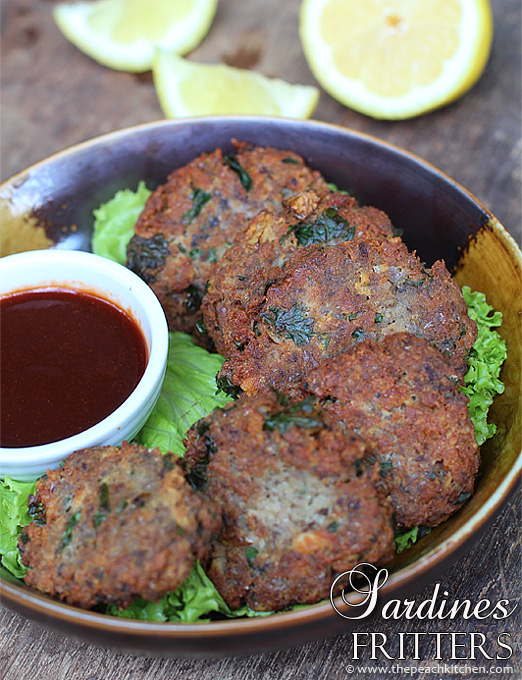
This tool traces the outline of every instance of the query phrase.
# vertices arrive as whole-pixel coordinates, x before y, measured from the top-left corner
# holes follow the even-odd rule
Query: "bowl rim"
[[[164,312],[155,294],[137,275],[125,267],[107,258],[86,251],[59,249],[42,249],[11,254],[0,259],[0,272],[5,271],[4,266],[10,267],[38,265],[58,268],[62,265],[80,267],[83,273],[89,269],[98,274],[102,272],[125,288],[132,290],[133,297],[139,300],[144,312],[140,319],[135,319],[147,344],[148,356],[144,372],[135,388],[122,404],[102,420],[83,431],[66,438],[40,445],[21,447],[0,447],[0,471],[5,466],[21,468],[22,464],[33,465],[46,463],[53,464],[72,452],[105,440],[113,432],[119,429],[118,424],[127,421],[132,413],[136,413],[147,401],[165,372],[168,349],[168,330]],[[98,286],[94,281],[86,283],[80,278],[72,280],[71,276],[61,274],[59,269],[52,269],[49,275],[43,273],[37,277],[42,282],[15,287],[0,294],[1,298],[20,291],[36,289],[40,287],[62,287],[74,290],[86,290],[123,308],[124,301],[108,287]],[[146,337],[146,328],[150,336],[150,344]],[[119,302],[110,299],[113,295]]]
[[[7,603],[38,613],[49,614],[67,623],[80,623],[82,627],[133,636],[158,637],[165,639],[187,639],[203,641],[209,637],[225,637],[231,634],[246,635],[284,629],[293,624],[319,623],[336,615],[329,601],[310,605],[303,609],[275,613],[268,616],[198,623],[156,622],[120,618],[81,609],[55,600],[23,584],[15,586],[0,576],[0,588]],[[231,115],[227,116],[199,116],[174,120],[159,120],[138,124],[95,136],[56,152],[20,171],[0,184],[0,199],[6,197],[4,191],[21,180],[32,170],[36,170],[52,161],[107,143],[117,143],[131,136],[145,134],[150,130],[163,128],[167,129],[202,123],[240,124],[248,122],[279,127],[303,127],[340,133],[346,138],[363,140],[405,157],[465,195],[487,215],[511,251],[522,270],[522,254],[519,246],[513,237],[478,198],[448,174],[414,153],[376,136],[336,124],[313,120],[297,120],[267,116]],[[430,583],[425,580],[435,565],[452,562],[469,547],[470,543],[490,524],[499,510],[514,491],[522,472],[522,450],[495,491],[472,516],[467,519],[457,531],[414,561],[391,573],[387,582],[380,590],[383,600],[398,596],[405,588],[417,590],[417,584]]]
[[[460,193],[464,195],[501,228],[503,235],[517,255],[519,264],[522,264],[522,255],[521,246],[485,204],[461,183],[429,161],[401,146],[372,134],[334,123],[312,119],[296,119],[266,115],[231,115],[221,115],[193,116],[176,119],[159,119],[128,126],[93,136],[54,152],[42,159],[36,161],[18,171],[13,175],[0,182],[0,201],[9,199],[11,187],[15,188],[26,181],[28,174],[39,170],[48,164],[98,146],[102,146],[109,142],[116,143],[154,129],[183,127],[189,125],[218,123],[224,125],[242,124],[246,122],[294,128],[300,126],[337,133],[352,139],[358,139],[381,147],[408,159],[445,183],[450,185]]]
[[[19,184],[24,181],[28,172],[36,171],[50,162],[78,153],[85,149],[103,145],[109,142],[117,142],[128,137],[153,129],[166,128],[174,128],[197,124],[218,123],[225,125],[239,124],[246,122],[277,125],[292,127],[299,125],[340,133],[356,139],[361,139],[388,149],[408,158],[447,182],[466,195],[486,213],[493,218],[493,213],[473,194],[469,190],[448,174],[433,164],[414,153],[400,146],[371,134],[333,123],[311,119],[302,120],[264,115],[210,115],[208,116],[194,116],[176,119],[160,119],[128,126],[93,136],[52,153],[46,157],[33,163],[0,182],[0,199],[9,197],[3,194],[3,190]],[[505,230],[507,235],[512,238],[510,233]],[[518,246],[513,238],[513,243]]]

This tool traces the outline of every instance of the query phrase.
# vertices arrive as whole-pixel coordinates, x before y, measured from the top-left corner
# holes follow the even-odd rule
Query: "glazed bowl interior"
[[[489,416],[498,426],[498,433],[482,447],[482,464],[474,497],[457,513],[387,565],[391,576],[380,593],[383,600],[409,595],[435,580],[486,529],[517,484],[522,465],[520,413],[521,351],[520,321],[522,296],[521,279],[521,253],[516,243],[481,202],[450,178],[411,154],[375,139],[345,129],[321,123],[250,117],[230,117],[158,122],[106,135],[56,155],[22,172],[0,187],[1,211],[7,230],[4,248],[11,250],[46,247],[90,249],[93,209],[123,188],[135,188],[142,179],[150,189],[165,181],[170,171],[191,161],[197,154],[220,148],[230,153],[233,139],[292,150],[302,155],[309,165],[339,187],[352,193],[361,204],[372,205],[388,213],[395,227],[403,230],[403,240],[429,266],[443,258],[460,284],[485,293],[488,301],[505,317],[499,332],[507,343],[508,357],[502,370],[505,392],[496,399]],[[53,627],[103,645],[132,648],[136,652],[184,656],[203,656],[257,652],[300,644],[345,631],[353,624],[339,616],[328,602],[297,610],[254,619],[194,624],[158,624],[117,619],[76,609],[53,601],[4,575],[4,602],[13,609]]]

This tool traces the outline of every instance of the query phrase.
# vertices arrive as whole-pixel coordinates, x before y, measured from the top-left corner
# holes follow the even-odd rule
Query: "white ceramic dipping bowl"
[[[163,310],[157,298],[148,285],[128,269],[106,258],[82,251],[49,249],[25,252],[0,258],[0,296],[20,291],[46,287],[55,287],[82,291],[96,295],[116,305],[129,314],[141,330],[147,345],[148,359],[143,376],[130,396],[114,411],[100,422],[78,434],[55,442],[36,446],[12,448],[0,447],[0,476],[21,480],[33,480],[48,469],[55,469],[65,457],[77,450],[87,447],[101,445],[119,445],[122,441],[132,439],[145,423],[159,396],[166,368],[168,348],[168,328]]]

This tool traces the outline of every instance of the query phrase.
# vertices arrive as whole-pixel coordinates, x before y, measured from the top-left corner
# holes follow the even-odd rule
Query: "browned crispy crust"
[[[229,606],[236,608],[244,604],[258,611],[278,610],[296,603],[312,603],[328,597],[334,577],[364,560],[378,565],[388,562],[394,553],[391,513],[374,459],[368,462],[371,452],[364,442],[309,403],[282,405],[273,394],[265,393],[250,397],[243,397],[203,419],[189,430],[184,461],[189,480],[220,505],[223,519],[222,533],[214,542],[207,573]]]
[[[67,458],[62,468],[52,471],[38,481],[35,494],[29,498],[29,507],[36,519],[24,529],[19,541],[22,563],[30,569],[24,578],[25,582],[59,599],[84,608],[89,608],[102,603],[114,603],[124,608],[137,596],[154,601],[159,600],[167,591],[176,589],[189,574],[196,558],[204,559],[212,536],[220,525],[210,500],[203,500],[186,482],[177,459],[171,453],[163,457],[157,448],[152,450],[124,442],[121,447],[106,446],[80,450]]]
[[[347,352],[325,362],[309,375],[307,386],[312,393],[324,400],[324,408],[367,441],[373,448],[386,480],[398,525],[405,527],[438,525],[461,507],[473,492],[475,477],[479,467],[480,455],[467,406],[468,398],[458,389],[461,383],[450,362],[426,340],[406,333],[384,337],[379,343],[368,339]]]
[[[308,168],[301,157],[293,152],[269,147],[259,147],[235,140],[233,162],[219,150],[202,154],[186,165],[172,172],[166,183],[153,192],[135,226],[135,235],[129,244],[127,266],[149,283],[164,307],[171,330],[193,333],[196,340],[206,343],[194,326],[200,317],[199,306],[206,289],[206,284],[217,264],[238,233],[250,219],[263,209],[280,213],[283,200],[308,188],[313,188],[323,195],[330,190],[319,173]],[[244,174],[239,173],[237,163]]]
[[[228,315],[228,327],[239,323],[241,328],[228,331],[246,339],[243,346],[231,353],[223,366],[220,376],[240,387],[248,395],[270,386],[296,397],[304,395],[302,384],[308,373],[326,359],[338,355],[367,338],[380,340],[390,333],[405,331],[424,337],[450,358],[455,370],[462,376],[467,369],[467,357],[476,337],[476,324],[468,317],[466,304],[460,290],[441,261],[437,262],[428,270],[415,254],[410,252],[399,238],[358,239],[327,245],[310,245],[296,250],[288,259],[278,278],[268,281],[263,297],[240,319]]]
[[[218,351],[228,358],[240,353],[247,344],[256,337],[256,321],[268,288],[283,276],[283,269],[296,253],[306,249],[296,237],[296,225],[313,222],[329,211],[333,211],[346,222],[347,230],[336,236],[332,233],[327,243],[331,245],[347,239],[354,241],[379,237],[384,238],[393,236],[394,228],[386,214],[374,207],[360,207],[354,197],[334,191],[324,196],[312,190],[307,190],[284,202],[282,215],[274,215],[267,211],[261,212],[240,232],[220,262],[209,282],[207,293],[201,304],[206,327]]]

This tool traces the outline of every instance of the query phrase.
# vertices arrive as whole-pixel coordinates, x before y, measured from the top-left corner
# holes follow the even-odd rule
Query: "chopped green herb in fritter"
[[[255,559],[259,551],[254,547],[252,546],[247,546],[245,549],[245,555],[249,566],[253,568],[255,561]]]
[[[276,334],[283,335],[291,339],[299,346],[309,342],[313,334],[314,319],[307,316],[296,302],[294,303],[289,311],[275,307],[271,307],[268,312],[262,314],[262,318],[265,322],[274,327]]]
[[[182,220],[185,225],[189,224],[198,215],[205,204],[212,199],[212,195],[197,187],[192,185],[192,192],[190,196],[193,202],[191,209],[182,215]]]
[[[335,207],[329,207],[320,214],[314,222],[301,221],[292,226],[287,233],[284,238],[293,231],[299,244],[305,246],[312,244],[326,243],[335,239],[341,239],[345,241],[351,241],[355,234],[355,227],[350,225],[338,212]]]
[[[35,500],[30,499],[33,497],[29,497],[28,510],[29,517],[33,520],[36,525],[41,526],[46,525],[46,510],[44,504]]]
[[[321,427],[322,423],[315,408],[315,400],[312,398],[308,398],[300,402],[292,405],[285,410],[274,414],[267,418],[263,427],[264,430],[273,431],[277,428],[281,434],[285,434],[292,426],[296,425],[300,427],[311,428]]]
[[[153,274],[145,274],[146,271],[164,266],[169,254],[169,249],[167,241],[162,234],[157,233],[150,238],[134,236],[129,243],[127,250],[127,267],[140,276],[148,283],[154,282],[155,278]]]
[[[205,293],[199,289],[196,285],[190,285],[186,290],[188,297],[186,305],[187,311],[191,313],[197,312],[200,308]]]
[[[109,485],[104,482],[100,486],[100,508],[106,512],[110,512],[109,491]]]
[[[78,522],[80,518],[80,511],[78,511],[73,515],[71,516],[67,523],[66,528],[64,532],[62,537],[62,541],[58,552],[62,552],[67,545],[71,542],[72,538],[72,532],[73,528]]]
[[[94,525],[96,530],[106,518],[107,514],[110,512],[109,491],[109,487],[107,483],[104,482],[100,484],[99,495],[100,493],[100,501],[99,510],[94,516]]]
[[[216,376],[216,384],[218,389],[216,393],[223,392],[228,396],[233,398],[237,398],[243,391],[241,387],[232,383],[230,379],[226,376]]]
[[[248,191],[252,188],[252,180],[250,176],[242,167],[236,157],[231,155],[228,155],[224,157],[225,164],[232,170],[238,174],[240,181],[245,190]]]

